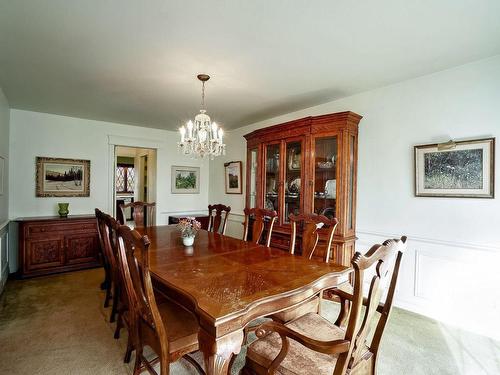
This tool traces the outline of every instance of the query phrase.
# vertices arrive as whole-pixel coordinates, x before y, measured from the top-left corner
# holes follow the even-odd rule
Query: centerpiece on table
[[[201,228],[201,223],[193,217],[188,217],[180,220],[178,224],[177,223],[177,228],[181,231],[181,235],[183,242],[184,246],[192,246],[194,242],[195,237],[197,233]]]

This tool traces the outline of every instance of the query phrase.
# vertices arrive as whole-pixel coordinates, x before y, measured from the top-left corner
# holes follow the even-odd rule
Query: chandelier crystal
[[[178,142],[178,148],[181,153],[192,156],[194,158],[202,158],[209,157],[213,160],[215,156],[225,155],[225,149],[226,145],[223,142],[223,130],[215,122],[211,122],[210,117],[206,114],[205,103],[205,82],[209,80],[209,76],[205,74],[200,74],[196,77],[202,82],[202,97],[200,113],[195,116],[194,121],[189,120],[185,126],[181,126],[179,130],[180,134],[180,142]]]

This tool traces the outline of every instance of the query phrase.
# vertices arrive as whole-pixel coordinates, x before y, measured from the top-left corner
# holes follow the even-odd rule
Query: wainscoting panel
[[[408,235],[408,248],[402,263],[395,302],[396,306],[457,326],[469,331],[500,339],[500,323],[498,317],[500,313],[500,273],[495,269],[500,263],[500,247],[451,242]],[[398,235],[364,231],[358,231],[357,251],[365,252],[373,243],[380,243],[389,238],[398,237]]]
[[[385,239],[398,237],[404,234],[408,235],[408,247],[401,266],[395,302],[398,307],[454,325],[470,331],[500,340],[500,279],[500,273],[497,268],[500,263],[500,246],[492,246],[480,244],[463,243],[418,237],[407,233],[391,234],[372,231],[357,231],[356,251],[365,252],[375,243],[382,243]],[[226,234],[238,238],[242,238],[244,214],[231,213]]]

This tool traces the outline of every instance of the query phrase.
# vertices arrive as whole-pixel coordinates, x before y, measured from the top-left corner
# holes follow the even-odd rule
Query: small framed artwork
[[[90,197],[90,160],[71,159],[43,157],[36,157],[36,197]]]
[[[199,190],[200,168],[198,167],[171,166],[171,192],[174,194],[198,194]]]
[[[233,161],[224,164],[225,168],[225,194],[242,194],[242,161]]]
[[[3,195],[4,193],[4,182],[5,164],[5,160],[4,158],[0,156],[0,195]]]
[[[451,142],[440,144],[419,145],[414,147],[415,175],[415,195],[423,197],[461,197],[484,198],[494,198],[494,174],[495,138],[488,138],[475,140]]]

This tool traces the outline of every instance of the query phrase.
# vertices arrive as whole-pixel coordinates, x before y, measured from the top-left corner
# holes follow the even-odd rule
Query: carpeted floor
[[[0,300],[0,374],[90,374],[131,374],[131,366],[122,363],[126,342],[126,333],[118,340],[113,339],[114,324],[108,322],[109,310],[102,307],[104,293],[97,288],[102,280],[102,270],[97,269],[21,281],[9,281]],[[399,309],[394,309],[382,345],[379,366],[379,374],[386,375],[419,374],[423,375],[440,374],[465,374],[469,375],[500,374],[500,343],[443,324]],[[171,373],[177,375],[194,374],[190,365],[181,360],[171,367]],[[326,302],[323,310],[324,316],[334,319],[336,310],[335,304]],[[235,362],[233,373],[237,373],[244,360],[244,350]]]

